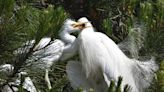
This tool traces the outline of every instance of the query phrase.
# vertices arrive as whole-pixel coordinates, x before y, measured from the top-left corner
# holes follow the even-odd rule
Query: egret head
[[[66,33],[70,33],[69,34],[83,30],[83,29],[88,27],[92,27],[92,24],[90,22],[86,17],[83,17],[79,19],[78,22],[74,21],[70,19],[65,20],[64,24],[62,28],[62,30],[59,35],[62,36]]]
[[[79,30],[81,29],[77,26],[75,25],[78,25],[77,22],[70,19],[66,19],[68,20],[65,20],[63,27],[62,31],[63,30],[65,32],[69,33],[70,34]]]
[[[83,30],[83,29],[88,27],[92,27],[92,25],[89,20],[85,17],[80,18],[78,21],[76,21],[78,22],[73,25],[74,28],[78,28],[79,30],[77,31],[82,30]]]
[[[78,22],[85,23],[89,22],[89,20],[85,17],[81,17],[83,18],[78,19]]]
[[[74,40],[77,38],[73,35],[71,35],[71,33],[78,32],[80,30],[82,30],[77,26],[75,25],[78,25],[77,22],[70,19],[69,19],[65,20],[65,21],[63,25],[59,34],[60,39],[65,42],[67,43],[71,43],[75,41]]]
[[[79,19],[77,23],[78,24],[84,25],[83,26],[84,28],[88,27],[92,27],[92,25],[90,21],[85,17],[83,17]]]

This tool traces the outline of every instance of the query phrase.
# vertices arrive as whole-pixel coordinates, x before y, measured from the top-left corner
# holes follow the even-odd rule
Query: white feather
[[[41,49],[37,51],[36,50],[33,54],[33,58],[32,59],[34,58],[39,60],[38,64],[39,62],[44,64],[42,65],[44,66],[40,66],[43,68],[44,67],[48,68],[51,67],[52,64],[58,61],[63,52],[64,46],[65,46],[63,42],[61,40],[55,39],[57,40],[52,41],[50,45],[49,45],[43,49]]]
[[[35,87],[30,77],[25,77],[23,85],[23,88],[30,92],[37,92]]]
[[[95,85],[91,87],[93,88],[98,92],[104,92],[104,90],[100,90],[96,89],[96,86],[99,87],[99,84],[100,83],[106,82],[106,86],[105,87],[109,86],[111,80],[114,80],[117,84],[118,77],[121,76],[123,77],[122,85],[121,87],[123,91],[123,87],[127,84],[131,86],[132,88],[131,92],[143,92],[143,89],[149,86],[152,79],[154,75],[154,71],[158,70],[157,69],[157,65],[153,62],[155,61],[149,62],[151,61],[143,62],[143,63],[134,59],[129,59],[119,48],[113,40],[112,40],[104,34],[99,32],[95,32],[94,29],[89,21],[85,18],[82,18],[78,21],[86,23],[87,21],[86,28],[83,29],[76,40],[78,40],[77,42],[79,47],[78,49],[82,65],[82,71],[84,71],[85,77],[93,82],[95,82]],[[144,78],[145,75],[147,79]],[[77,76],[77,77],[81,78],[78,76]],[[73,80],[74,79],[70,80],[73,81]],[[74,83],[73,87],[75,85]],[[78,70],[77,68],[77,70],[76,73]],[[98,82],[95,81],[100,81]]]
[[[78,89],[80,87],[84,88],[85,90],[89,90],[89,88],[92,88],[91,83],[89,83],[89,82],[85,76],[84,71],[82,71],[82,66],[80,62],[76,61],[69,61],[66,67],[66,69],[67,75],[70,81],[71,81],[71,85],[75,88],[73,89]]]
[[[83,92],[89,92],[90,89],[96,89],[95,92],[106,92],[107,88],[107,86],[105,82],[106,81],[95,81],[95,79],[89,78],[88,79],[85,75],[85,71],[84,73],[81,62],[75,61],[68,61],[68,63],[66,67],[66,69],[67,75],[70,81],[73,88],[75,89],[82,88],[83,90]]]
[[[39,42],[34,48],[33,50],[35,50],[33,51],[39,50],[43,48],[49,44],[51,40],[51,38],[49,37],[44,37],[46,38],[42,38]]]

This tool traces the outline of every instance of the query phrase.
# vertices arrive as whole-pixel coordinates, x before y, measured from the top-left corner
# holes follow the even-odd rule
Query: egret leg
[[[45,80],[47,84],[49,90],[52,89],[52,88],[49,77],[48,69],[46,69],[45,72]]]

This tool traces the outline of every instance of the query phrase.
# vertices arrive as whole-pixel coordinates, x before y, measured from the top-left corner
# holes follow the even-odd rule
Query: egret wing
[[[21,45],[23,46],[14,51],[15,56],[16,55],[24,53],[27,53],[30,49],[31,48],[32,48],[36,41],[34,40],[29,40],[31,41],[27,41]],[[34,48],[33,51],[37,51],[43,49],[50,43],[51,39],[50,37],[44,37],[46,38],[42,38],[39,42]]]
[[[44,37],[46,38],[42,38],[39,42],[34,48],[33,50],[35,50],[33,51],[39,50],[43,48],[49,44],[51,40],[51,38],[49,37]]]
[[[118,76],[122,76],[123,78],[123,85],[128,84],[133,88],[132,90],[136,92],[144,91],[143,90],[143,89],[149,86],[154,76],[154,71],[157,71],[158,67],[155,63],[153,59],[146,61],[142,62],[134,59],[129,59],[119,48],[109,37],[104,34],[96,32],[98,33],[96,33],[101,39],[103,40],[101,40],[104,45],[107,48],[108,52],[112,58],[111,58],[113,62],[115,62],[114,66],[111,66],[110,63],[112,62],[107,62],[107,64],[106,65],[110,66],[108,67],[106,67],[105,70],[104,77],[106,81],[106,78],[109,84],[110,75],[111,73],[109,71],[110,67],[115,68],[114,71],[115,72],[119,72],[116,75],[116,79]]]
[[[46,47],[45,48],[34,52],[32,58],[36,60],[34,61],[42,61],[39,63],[43,63],[43,66],[45,63],[46,67],[50,67],[54,62],[58,61],[61,56],[63,52],[64,46],[65,46],[63,42],[60,40],[57,39],[53,41],[52,40],[51,44]]]
[[[101,43],[103,44],[106,49],[108,53],[109,58],[108,59],[105,63],[104,74],[105,81],[106,81],[109,86],[111,80],[117,81],[119,76],[121,76],[125,71],[128,76],[129,72],[127,72],[127,67],[130,67],[126,61],[127,61],[127,57],[124,54],[119,48],[116,43],[107,36],[105,34],[98,32],[96,32],[96,35],[101,39]]]

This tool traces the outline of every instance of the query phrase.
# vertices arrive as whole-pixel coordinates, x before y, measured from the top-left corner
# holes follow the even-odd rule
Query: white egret
[[[68,55],[72,55],[70,54],[65,54],[64,56],[63,51],[64,50],[65,52],[69,48],[76,38],[75,36],[69,34],[71,34],[71,33],[76,31],[80,29],[76,27],[73,26],[77,23],[76,22],[71,20],[72,19],[67,19],[64,23],[64,24],[61,29],[61,33],[60,31],[59,35],[61,39],[62,40],[56,39],[53,41],[52,42],[50,37],[48,37],[42,38],[38,44],[37,44],[33,50],[34,50],[34,52],[32,56],[33,58],[31,59],[35,59],[38,58],[43,64],[40,66],[39,64],[38,66],[42,68],[45,67],[45,79],[47,83],[49,89],[53,88],[51,86],[51,85],[48,75],[48,71],[49,67],[53,65],[54,62],[58,61],[61,56],[62,56],[62,60],[67,59],[67,57],[71,57]],[[34,42],[33,40],[32,42]],[[63,57],[62,55],[63,53]]]
[[[81,87],[83,88],[85,92],[88,92],[89,88],[93,88],[96,92],[105,92],[110,84],[111,80],[114,80],[116,84],[117,83],[118,77],[122,75],[123,79],[121,88],[123,91],[123,87],[127,84],[131,86],[131,92],[143,92],[145,87],[146,88],[151,85],[150,84],[154,76],[154,70],[155,72],[158,68],[159,67],[155,64],[154,60],[150,60],[146,62],[141,62],[137,60],[128,58],[119,48],[114,41],[104,34],[100,32],[95,32],[93,27],[91,23],[89,22],[87,18],[83,17],[77,21],[81,24],[75,26],[77,27],[78,26],[81,31],[79,34],[78,38],[76,40],[69,49],[69,53],[71,51],[75,52],[75,50],[78,51],[81,61],[82,62],[77,62],[73,61],[68,63],[67,68],[67,72],[69,80],[70,79],[72,87],[75,88]]]
[[[45,67],[50,67],[54,62],[58,61],[58,60],[61,56],[63,52],[63,50],[65,50],[73,43],[76,38],[75,36],[69,34],[71,34],[71,33],[76,31],[77,30],[79,29],[72,27],[77,23],[69,19],[67,19],[64,23],[64,24],[61,29],[61,33],[60,31],[59,35],[61,39],[62,40],[56,39],[52,41],[51,42],[51,38],[49,37],[42,38],[39,43],[35,46],[34,50],[33,57],[36,57],[40,59],[40,61],[44,62],[47,66]]]
[[[75,28],[76,22],[71,20],[72,19],[67,19],[64,23],[64,24],[61,29],[60,36],[61,40],[57,39],[56,39],[53,41],[52,42],[50,37],[46,37],[42,38],[38,44],[34,47],[33,52],[34,50],[32,57],[28,60],[32,59],[36,59],[41,62],[45,64],[43,64],[40,66],[40,64],[35,66],[39,67],[44,67],[46,71],[45,74],[45,79],[47,83],[49,89],[51,89],[51,86],[50,81],[48,75],[48,70],[50,66],[52,66],[53,63],[59,60],[59,59],[62,55],[62,59],[63,60],[68,58],[70,54],[64,54],[63,57],[62,54],[63,54],[63,50],[66,51],[67,51],[76,38],[75,36],[71,35],[69,35],[73,32],[74,32],[80,28],[76,27]],[[36,92],[36,90],[30,78],[29,77],[25,77],[24,84],[23,83],[23,88],[30,92]],[[27,47],[23,48],[18,48],[18,50],[14,51],[15,54],[19,54],[24,53],[30,48],[34,45],[35,41],[36,40],[32,40],[30,41],[29,41],[24,44]],[[0,66],[0,72],[2,72],[7,75],[11,75],[13,72],[14,67],[13,66],[9,64],[5,64],[5,65]],[[4,91],[2,92],[12,92],[12,89],[7,85],[5,85],[2,90]],[[14,85],[18,85],[20,84],[20,80],[19,78],[15,81],[10,83],[10,84]],[[14,91],[18,91],[18,88],[14,87],[12,87]]]
[[[27,63],[27,66],[30,66],[32,68],[40,68],[45,69],[45,80],[47,84],[49,90],[50,89],[52,88],[51,85],[48,75],[48,71],[49,69],[53,64],[54,63],[58,61],[61,56],[63,61],[65,59],[66,59],[72,54],[63,54],[63,52],[63,51],[67,51],[68,47],[69,48],[76,38],[75,36],[69,34],[76,31],[80,29],[79,28],[74,26],[76,23],[76,22],[70,19],[66,19],[64,23],[59,34],[61,40],[57,39],[54,40],[49,37],[45,37],[41,39],[35,47],[34,47],[32,55],[29,58],[26,63]],[[17,55],[23,53],[24,53],[30,49],[28,48],[30,48],[35,44],[35,40],[30,40],[32,41],[28,41],[24,44],[23,48],[17,48],[19,49],[13,52]]]

